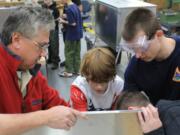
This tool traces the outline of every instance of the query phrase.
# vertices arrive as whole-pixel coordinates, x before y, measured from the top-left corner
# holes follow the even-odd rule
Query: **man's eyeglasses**
[[[124,48],[124,50],[134,54],[135,53],[140,50],[140,51],[144,52],[148,50],[146,49],[148,49],[150,44],[150,40],[147,40],[147,35],[146,37],[145,35],[140,37],[135,41],[137,42],[132,43],[125,41],[122,37],[121,40],[120,44],[122,48],[123,50]]]
[[[44,50],[48,49],[49,45],[49,43],[39,43],[33,40],[31,40],[34,44],[36,46],[40,49],[38,50]]]
[[[42,51],[43,50],[44,51],[48,49],[49,45],[49,43],[38,43],[38,42],[31,39],[25,36],[22,36],[25,38],[31,41],[31,43],[32,41],[34,45],[38,47],[38,49]]]

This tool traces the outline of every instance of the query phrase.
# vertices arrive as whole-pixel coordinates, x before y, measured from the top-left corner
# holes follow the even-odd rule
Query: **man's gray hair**
[[[15,32],[22,34],[22,35],[31,39],[36,36],[39,29],[43,29],[47,31],[48,32],[53,29],[54,29],[55,25],[54,23],[54,19],[50,11],[41,7],[33,7],[27,6],[25,7],[20,7],[16,9],[13,13],[11,13],[5,22],[3,26],[1,37],[1,40],[6,46],[11,43],[12,34]]]

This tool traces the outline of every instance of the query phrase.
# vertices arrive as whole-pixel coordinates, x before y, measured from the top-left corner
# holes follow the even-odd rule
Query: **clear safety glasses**
[[[149,40],[147,40],[147,35],[146,37],[145,35],[140,37],[134,42],[129,42],[125,41],[122,37],[121,40],[120,45],[122,48],[124,50],[134,54],[135,53],[138,51],[142,51],[143,52],[147,51],[147,50],[149,47],[151,41]]]

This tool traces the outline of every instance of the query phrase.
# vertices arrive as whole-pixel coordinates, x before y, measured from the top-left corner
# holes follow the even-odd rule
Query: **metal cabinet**
[[[121,34],[125,20],[125,19],[130,12],[139,7],[145,7],[151,10],[155,13],[156,13],[156,5],[152,4],[137,0],[96,0],[95,5],[95,32],[98,37],[104,41],[107,45],[116,50],[118,50]]]

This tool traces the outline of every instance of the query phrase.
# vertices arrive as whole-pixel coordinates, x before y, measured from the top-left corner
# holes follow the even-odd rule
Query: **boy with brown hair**
[[[123,81],[116,73],[115,57],[111,52],[111,51],[106,48],[97,47],[90,50],[85,54],[81,63],[80,70],[81,75],[77,77],[73,83],[72,83],[70,95],[72,108],[82,111],[106,110],[108,110],[114,109],[115,102],[117,98],[122,90],[123,86]]]
[[[139,120],[142,130],[145,135],[165,135],[164,130],[162,126],[162,123],[159,117],[158,109],[151,104],[148,97],[144,92],[136,91],[130,91],[126,90],[121,93],[117,100],[115,108],[118,110],[142,110],[138,112],[138,116]]]
[[[127,109],[131,109],[131,107],[145,107],[149,105],[147,104],[150,104],[149,98],[147,96],[144,92],[134,91],[123,91],[118,98],[116,104],[116,109],[127,110]]]
[[[143,92],[132,90],[125,90],[127,91],[123,91],[117,100],[115,109],[116,108],[118,110],[138,110],[142,110],[138,112],[139,123],[140,122],[144,135],[179,135],[180,122],[180,100],[171,101],[169,100],[161,100],[158,102],[156,107],[155,107],[150,103],[149,99],[145,93]]]

